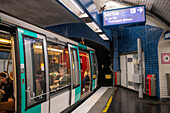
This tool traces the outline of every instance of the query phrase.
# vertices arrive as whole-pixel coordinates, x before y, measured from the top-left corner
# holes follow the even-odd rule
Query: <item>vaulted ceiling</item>
[[[80,20],[78,19],[69,12],[60,4],[54,0],[0,0],[0,10],[10,14],[23,20],[39,26],[44,27],[55,25],[71,23],[80,23]]]

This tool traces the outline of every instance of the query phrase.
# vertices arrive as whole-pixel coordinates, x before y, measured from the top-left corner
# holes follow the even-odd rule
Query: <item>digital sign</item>
[[[140,6],[130,7],[127,8],[117,9],[105,11],[102,13],[103,15],[102,14],[103,18],[103,26],[107,26],[120,25],[128,24],[137,23],[144,23],[146,22],[146,18],[145,7],[144,5]]]

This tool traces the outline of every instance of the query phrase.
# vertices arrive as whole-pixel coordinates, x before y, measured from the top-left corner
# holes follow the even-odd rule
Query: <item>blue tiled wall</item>
[[[121,29],[119,31],[120,35],[116,38],[115,38],[114,42],[116,45],[115,44],[115,49],[118,48],[118,51],[114,50],[115,56],[118,56],[117,54],[125,53],[135,51],[137,51],[137,38],[141,38],[142,48],[144,50],[145,60],[145,76],[147,76],[149,74],[156,74],[157,76],[157,96],[160,97],[159,83],[159,79],[158,54],[158,42],[160,37],[163,32],[164,31],[160,28],[148,25],[144,26],[132,27],[129,28]],[[119,64],[118,66],[119,61],[119,57],[118,58],[114,57],[115,65],[114,63],[115,70],[119,69]]]
[[[110,43],[105,41],[102,39],[88,27],[85,24],[81,23],[70,23],[72,24],[67,24],[52,26],[46,28],[60,35],[67,37],[77,37],[87,39],[92,41],[97,42],[103,45],[109,50],[110,50]]]

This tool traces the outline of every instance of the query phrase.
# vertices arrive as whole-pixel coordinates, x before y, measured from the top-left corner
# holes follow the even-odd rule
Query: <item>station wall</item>
[[[134,52],[132,51],[137,51],[137,39],[140,38],[141,38],[142,48],[144,50],[145,60],[145,76],[147,76],[149,74],[156,74],[157,76],[157,97],[160,98],[159,78],[159,73],[158,54],[158,45],[159,39],[162,33],[163,33],[163,29],[156,27],[148,25],[144,25],[146,26],[128,27],[130,28],[119,29],[117,32],[119,33],[115,35],[114,37],[115,33],[112,33],[114,38],[114,71],[119,70],[120,68],[120,59],[119,55],[123,53]]]
[[[109,51],[110,49],[110,43],[105,41],[90,29],[84,24],[82,23],[73,23],[69,24],[65,24],[61,25],[50,26],[46,28],[54,32],[63,36],[71,38],[74,37],[87,39],[105,46]]]
[[[160,39],[159,41],[158,50],[159,66],[159,70],[160,86],[160,93],[161,91],[160,96],[161,100],[164,101],[170,100],[170,58],[169,60],[170,52],[170,40],[168,39],[165,40],[164,34],[163,34]],[[167,32],[163,32],[165,33],[170,32],[170,30],[165,31]]]

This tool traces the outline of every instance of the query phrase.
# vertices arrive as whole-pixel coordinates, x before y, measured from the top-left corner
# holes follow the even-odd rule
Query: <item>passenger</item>
[[[89,69],[87,67],[84,73],[84,77],[82,81],[83,87],[83,93],[85,90],[85,86],[88,80],[89,82],[90,79],[89,74],[90,76],[89,71]]]
[[[13,93],[13,86],[12,79],[11,81],[7,73],[5,72],[1,72],[0,75],[0,82],[1,80],[0,88],[0,92],[2,97],[0,101],[0,113],[6,113],[11,112],[15,110],[15,105]]]
[[[58,85],[58,87],[62,87],[63,86],[68,85],[69,81],[69,79],[65,72],[63,67],[60,67],[59,70],[59,74],[54,82],[54,84]]]

